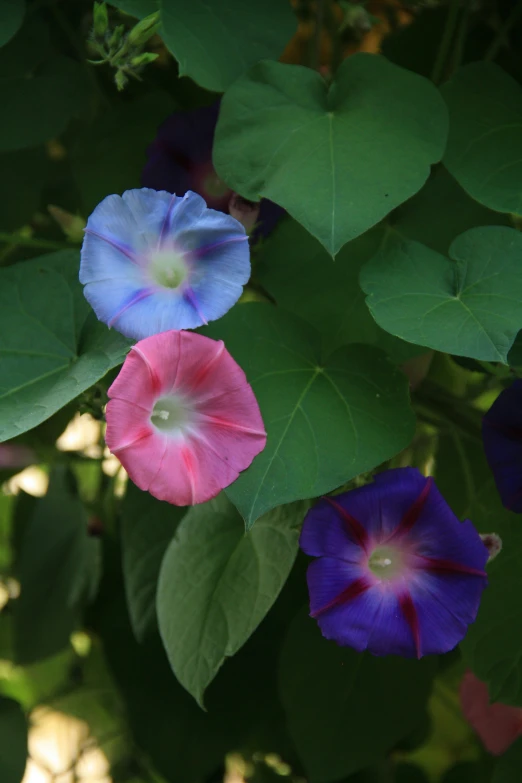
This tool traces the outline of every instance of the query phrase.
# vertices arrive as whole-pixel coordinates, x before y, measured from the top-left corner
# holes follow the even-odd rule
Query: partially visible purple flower
[[[522,380],[515,380],[511,386],[503,390],[483,418],[482,427],[482,433],[485,453],[503,504],[507,508],[516,513],[522,513]]]
[[[488,581],[484,568],[489,554],[470,520],[460,523],[441,495],[431,478],[426,478],[415,468],[398,468],[378,474],[373,483],[337,496],[322,498],[306,515],[300,539],[301,549],[316,558],[307,569],[311,616],[317,619],[323,636],[360,651],[366,650],[375,655],[393,654],[410,657],[449,652],[460,642],[476,617],[482,592]]]
[[[219,101],[212,105],[170,115],[160,126],[156,137],[147,150],[148,160],[142,172],[142,183],[145,187],[168,191],[182,195],[190,189],[202,196],[211,208],[228,213],[236,195],[216,174],[212,161],[212,151],[214,135],[219,113]],[[270,233],[284,213],[283,209],[264,198],[259,205],[259,214],[251,238],[252,242]]]
[[[224,315],[238,300],[250,276],[250,260],[248,240],[244,227],[232,217],[208,208],[202,197],[189,191],[182,197],[165,192],[145,188],[126,191],[123,195],[108,195],[95,209],[88,220],[81,252],[80,280],[85,286],[84,293],[99,319],[128,337],[139,339],[173,329],[192,329]]]

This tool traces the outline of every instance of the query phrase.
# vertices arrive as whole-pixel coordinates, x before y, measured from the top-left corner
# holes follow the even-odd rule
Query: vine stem
[[[452,42],[454,38],[460,11],[461,0],[450,0],[446,22],[436,59],[432,72],[432,80],[436,85],[440,84],[444,74],[444,70],[449,54]]]
[[[43,239],[36,239],[29,237],[25,237],[19,234],[0,232],[0,243],[4,243],[9,245],[42,249],[53,250],[74,249],[75,245],[71,244]]]
[[[506,38],[511,29],[522,15],[522,2],[519,1],[514,7],[509,15],[501,26],[492,42],[485,53],[484,60],[487,61],[493,61],[496,57]]]

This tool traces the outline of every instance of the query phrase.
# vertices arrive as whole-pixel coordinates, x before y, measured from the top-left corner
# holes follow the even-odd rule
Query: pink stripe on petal
[[[434,572],[445,573],[461,573],[483,577],[487,577],[486,571],[473,568],[447,559],[416,555],[411,564],[413,568]]]
[[[161,390],[161,383],[154,369],[146,355],[143,352],[137,344],[131,347],[131,351],[142,361],[145,368],[149,375],[155,395],[159,395]]]
[[[139,348],[134,346],[129,353],[117,377],[109,388],[108,393],[109,398],[127,401],[139,406],[150,415],[158,395],[158,391],[154,379],[154,375],[145,361]]]
[[[242,425],[236,422],[203,413],[199,416],[205,421],[216,426],[222,427],[249,434],[263,436],[266,440],[266,433],[264,429],[257,429]]]
[[[361,595],[374,585],[365,577],[360,577],[352,582],[349,586],[324,606],[309,615],[314,618],[335,607],[348,603]]]
[[[137,407],[134,403],[119,399],[111,399],[107,405],[106,410],[107,427],[105,437],[106,443],[110,451],[114,453],[127,448],[153,434],[153,429],[150,423],[150,414],[142,408]]]
[[[410,629],[414,641],[417,658],[421,658],[422,654],[421,650],[420,629],[419,620],[416,608],[409,592],[406,592],[399,596],[398,597],[398,603],[405,619]]]
[[[324,500],[336,510],[344,522],[345,528],[353,541],[367,551],[369,547],[369,537],[367,531],[359,521],[348,512],[332,497],[324,496]]]
[[[427,500],[431,489],[433,485],[433,478],[429,476],[422,490],[418,496],[407,510],[401,520],[399,525],[390,538],[390,540],[396,537],[408,533],[413,527],[419,518]]]
[[[153,377],[158,396],[169,394],[175,387],[180,365],[183,347],[181,339],[183,332],[176,330],[170,330],[141,340],[133,347],[134,351],[139,352],[143,362],[147,364]]]
[[[198,341],[192,340],[193,332],[183,332],[181,339],[181,355],[179,376],[180,380],[179,387],[190,391],[197,401],[201,396],[203,407],[205,403],[204,398],[208,395],[222,394],[247,385],[246,377],[243,371],[227,351],[223,342],[198,335]]]

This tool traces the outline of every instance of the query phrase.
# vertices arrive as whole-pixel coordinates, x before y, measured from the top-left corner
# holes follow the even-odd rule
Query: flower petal
[[[417,577],[410,581],[409,588],[419,619],[422,654],[440,654],[450,651],[464,638],[468,627],[476,618],[483,590],[487,583],[487,577],[456,573],[448,574],[437,574],[429,572],[421,572]]]
[[[327,499],[323,498],[310,509],[305,517],[300,538],[300,546],[306,554],[314,556],[328,555],[354,564],[360,562],[364,554],[359,544],[351,534],[340,513],[329,503]],[[337,503],[340,496],[331,498]],[[338,504],[345,509],[345,504]]]
[[[213,498],[224,488],[230,484],[238,477],[239,473],[218,456],[219,454],[205,452],[205,446],[196,440],[189,440],[185,442],[168,442],[164,459],[161,467],[148,488],[151,493],[159,499],[178,505],[192,505],[205,502]]]
[[[163,289],[155,288],[149,297],[136,301],[131,308],[120,311],[120,315],[113,323],[114,327],[127,336],[137,340],[171,330],[196,328],[202,325],[202,319],[186,299],[176,290]]]
[[[141,407],[123,400],[115,399],[109,401],[106,409],[107,427],[105,437],[107,445],[111,452],[117,454],[119,459],[123,462],[121,455],[125,450],[138,444],[140,446],[154,436],[155,432],[150,422],[150,413],[145,407]]]
[[[336,641],[340,644],[350,646],[359,651],[367,648],[368,638],[373,626],[373,621],[379,610],[381,594],[370,587],[364,589],[365,571],[361,567],[329,557],[322,557],[310,563],[307,573],[307,579],[310,598],[310,614],[316,617],[323,636]],[[355,584],[354,595],[327,609],[337,598],[347,591]]]
[[[107,407],[107,445],[118,456],[134,483],[161,499],[179,505],[189,505],[210,499],[235,480],[266,444],[266,436],[258,404],[243,372],[225,349],[224,344],[198,334],[170,330],[138,342],[131,350],[117,378],[109,389],[110,402]],[[171,395],[179,397],[188,412],[186,422],[172,429],[158,429],[151,421],[151,412],[158,399]]]
[[[161,388],[159,380],[139,347],[134,346],[130,351],[118,375],[108,390],[109,399],[120,400],[135,404],[151,414],[156,400],[161,395]]]
[[[189,190],[182,198],[166,192],[143,188],[126,191],[122,196],[109,196],[100,203],[89,218],[81,253],[80,281],[86,285],[84,292],[99,319],[131,338],[139,339],[172,329],[195,328],[225,314],[237,301],[250,275],[250,263],[248,241],[243,227],[234,218],[207,208],[204,199]],[[168,271],[170,263],[179,265],[179,253],[185,251],[188,276],[175,288],[157,278],[155,267],[157,254],[161,252],[161,264]]]
[[[112,279],[108,281],[104,281],[89,283],[84,287],[84,296],[91,305],[99,320],[109,325],[114,325],[128,337],[136,339],[138,335],[133,327],[125,331],[119,327],[124,318],[128,318],[129,311],[134,311],[136,307],[150,299],[152,294],[151,289],[142,284],[138,283],[130,277],[128,280]],[[130,315],[130,322],[134,328],[134,319]]]
[[[517,513],[522,513],[522,380],[516,379],[513,384],[502,392],[485,415],[483,419],[482,431],[485,453],[496,483],[497,488],[505,507]]]

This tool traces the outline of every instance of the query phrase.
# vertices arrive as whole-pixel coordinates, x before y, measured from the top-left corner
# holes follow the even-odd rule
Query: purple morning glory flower
[[[198,193],[205,199],[209,207],[228,213],[234,201],[235,194],[216,174],[212,161],[212,152],[215,129],[219,113],[219,101],[212,105],[184,112],[177,112],[169,116],[159,128],[156,138],[147,150],[148,160],[142,172],[142,184],[146,187],[174,192],[182,196],[188,189]],[[267,199],[262,199],[256,224],[251,237],[252,243],[270,233],[284,213],[283,209]],[[245,202],[253,206],[253,202]]]
[[[165,192],[145,188],[126,191],[123,195],[108,195],[95,209],[88,219],[81,254],[80,281],[85,285],[84,293],[99,319],[128,337],[139,339],[173,329],[192,329],[223,316],[238,300],[250,276],[250,261],[248,240],[244,227],[232,217],[208,208],[200,196],[189,191],[182,197]]]
[[[489,554],[470,520],[460,523],[441,495],[431,478],[426,478],[415,468],[398,468],[378,474],[373,483],[337,496],[322,498],[306,515],[300,539],[301,549],[316,558],[307,569],[311,616],[317,619],[323,636],[360,651],[366,650],[375,655],[395,654],[407,657],[444,653],[455,647],[476,617],[482,592],[488,581],[484,568]]]
[[[487,413],[483,416],[482,433],[485,453],[503,504],[507,508],[517,513],[522,513],[522,380],[515,380],[511,386],[502,391]]]

